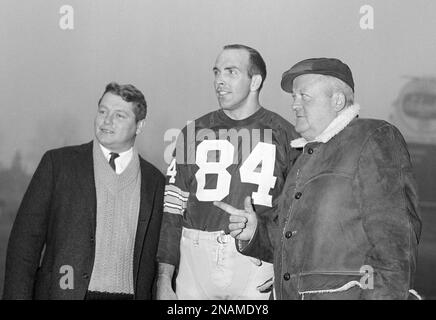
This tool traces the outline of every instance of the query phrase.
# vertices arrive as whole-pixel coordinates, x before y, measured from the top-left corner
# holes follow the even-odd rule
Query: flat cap
[[[354,93],[354,83],[351,71],[347,64],[344,63],[338,59],[332,58],[312,58],[310,59],[303,60],[297,63],[288,70],[283,73],[281,82],[281,86],[284,91],[288,92],[292,92],[293,80],[297,77],[304,74],[318,74],[332,76],[337,78],[341,80],[351,87]]]

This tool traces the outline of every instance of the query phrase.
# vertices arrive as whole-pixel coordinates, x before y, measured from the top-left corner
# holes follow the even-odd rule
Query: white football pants
[[[260,293],[257,288],[273,276],[273,265],[256,259],[245,256],[239,253],[235,246],[235,239],[222,231],[212,232],[183,228],[180,246],[180,259],[179,270],[176,281],[176,293],[179,300],[205,300],[209,299],[220,300],[228,299],[233,300],[267,300],[271,293]]]

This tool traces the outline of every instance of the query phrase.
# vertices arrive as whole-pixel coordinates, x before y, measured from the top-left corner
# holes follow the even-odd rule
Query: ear
[[[146,119],[143,119],[137,122],[137,124],[136,135],[140,134],[142,131],[144,126],[145,120]]]
[[[254,75],[253,75],[251,79],[250,91],[256,91],[260,88],[262,81],[262,76],[258,74]]]
[[[335,93],[334,93],[332,97],[334,105],[334,109],[336,112],[340,112],[345,106],[346,102],[345,96],[343,93],[337,92]]]

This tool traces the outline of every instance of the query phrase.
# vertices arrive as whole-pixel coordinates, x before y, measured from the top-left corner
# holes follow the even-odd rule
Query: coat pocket
[[[302,300],[352,300],[359,299],[361,293],[365,286],[362,276],[359,272],[313,272],[309,273],[302,273],[299,275],[298,286],[298,291]]]

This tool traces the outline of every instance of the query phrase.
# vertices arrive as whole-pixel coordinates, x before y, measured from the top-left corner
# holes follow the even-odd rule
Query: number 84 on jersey
[[[203,140],[197,147],[196,152],[195,163],[199,168],[195,175],[197,183],[196,196],[199,201],[221,201],[229,194],[232,176],[227,169],[233,164],[235,148],[228,140]],[[256,146],[251,152],[239,168],[241,183],[250,183],[258,186],[257,191],[252,192],[253,204],[272,207],[272,197],[269,193],[270,189],[274,187],[277,179],[274,175],[274,169],[276,153],[276,145],[262,142],[258,142]],[[175,183],[177,174],[176,159],[174,158],[167,170],[167,174],[170,178],[168,183]],[[212,189],[206,189],[206,175],[212,175],[216,175],[216,187]],[[219,160],[214,162],[208,161],[208,152],[219,151]]]

